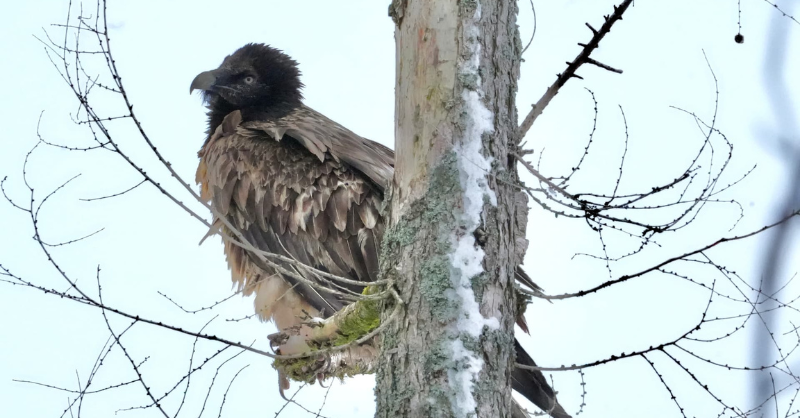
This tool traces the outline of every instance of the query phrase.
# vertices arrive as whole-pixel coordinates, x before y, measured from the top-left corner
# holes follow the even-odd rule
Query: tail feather
[[[548,383],[542,372],[538,370],[531,370],[516,368],[512,374],[512,388],[554,418],[572,418],[557,401],[555,393]],[[516,363],[528,366],[535,366],[537,365],[515,338]]]
[[[526,306],[529,298],[522,294],[517,294],[518,302],[518,310],[516,319],[516,323],[524,333],[529,334],[529,329],[524,314]],[[533,282],[529,275],[523,270],[521,266],[517,266],[515,270],[515,277],[517,282],[527,287],[535,293],[543,293],[543,289]],[[523,300],[519,301],[521,297]]]
[[[531,278],[522,268],[522,266],[518,266],[515,270],[515,277],[517,281],[526,286],[535,292],[543,292],[543,289],[534,282]]]

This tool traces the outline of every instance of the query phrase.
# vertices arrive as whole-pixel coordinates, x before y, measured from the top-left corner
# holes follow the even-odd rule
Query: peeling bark
[[[521,47],[516,26],[517,5],[510,0],[436,1],[407,0],[393,2],[390,11],[396,23],[397,70],[396,91],[396,158],[395,177],[388,209],[389,224],[382,247],[381,267],[384,277],[393,279],[407,307],[383,334],[377,374],[377,416],[386,418],[471,416],[484,417],[511,417],[510,373],[514,364],[513,333],[515,314],[514,269],[525,244],[515,234],[527,214],[515,202],[516,167],[508,152],[515,143],[517,113],[514,105]],[[453,259],[456,243],[475,232],[465,217],[471,192],[465,188],[466,169],[482,170],[463,157],[475,115],[468,98],[477,93],[483,106],[491,112],[492,130],[479,136],[482,152],[492,162],[484,178],[496,198],[496,207],[486,195],[482,213],[483,272],[471,277],[470,290],[487,325],[476,338],[462,327],[466,298],[453,296],[458,292]],[[461,346],[467,356],[454,356],[453,345]],[[470,368],[470,352],[483,364]],[[479,63],[478,72],[469,72],[470,61]],[[469,370],[467,389],[458,386]]]

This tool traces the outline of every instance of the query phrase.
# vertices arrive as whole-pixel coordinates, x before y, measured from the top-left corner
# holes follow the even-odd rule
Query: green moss
[[[320,368],[324,366],[324,362],[320,361],[316,356],[304,358],[287,360],[280,359],[276,359],[272,365],[274,369],[281,371],[289,378],[295,381],[302,382],[313,383],[317,378],[317,374]],[[367,370],[362,364],[356,364],[345,367],[337,367],[333,375],[328,374],[324,377],[335,377],[341,379],[358,375],[371,373],[373,371]]]
[[[338,323],[339,329],[337,338],[333,340],[333,346],[343,345],[356,340],[369,333],[380,325],[381,305],[380,301],[368,300],[363,300],[356,303],[355,308],[350,314],[346,316]],[[368,295],[376,293],[380,290],[373,286],[370,286],[365,288],[362,294]]]
[[[372,300],[362,300],[353,305],[354,309],[337,322],[338,328],[336,337],[329,341],[321,342],[315,347],[311,346],[311,352],[317,351],[321,348],[340,346],[356,340],[366,335],[380,325],[381,302]],[[284,372],[292,380],[303,382],[313,382],[316,378],[318,369],[324,364],[315,356],[305,358],[295,359],[276,359],[273,363],[273,368]],[[347,376],[369,373],[361,363],[348,365],[344,367],[338,366],[333,377],[343,378]],[[380,291],[375,285],[364,288],[363,294],[368,295],[374,294]]]
[[[301,382],[313,382],[316,378],[316,370],[319,366],[316,358],[314,356],[305,358],[285,360],[286,359],[275,359],[272,365],[273,368],[284,373],[290,379]]]

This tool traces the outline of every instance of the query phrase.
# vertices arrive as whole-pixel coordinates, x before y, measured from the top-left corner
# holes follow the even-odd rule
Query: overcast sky
[[[704,139],[693,119],[669,106],[681,107],[710,122],[715,108],[715,84],[703,54],[704,50],[719,82],[717,126],[735,146],[721,184],[729,184],[756,165],[754,173],[719,199],[740,201],[745,213],[741,222],[736,205],[709,204],[692,227],[657,239],[661,246],[611,265],[576,253],[603,255],[599,240],[582,221],[558,218],[536,207],[532,208],[526,269],[549,294],[578,291],[728,236],[746,233],[774,220],[790,184],[786,162],[800,146],[797,117],[800,107],[790,107],[800,92],[800,35],[800,25],[762,0],[741,0],[743,44],[734,43],[739,13],[736,2],[682,0],[637,3],[604,41],[594,58],[625,71],[621,76],[592,67],[581,69],[540,117],[527,139],[529,148],[544,152],[540,170],[551,176],[565,175],[582,155],[594,118],[590,88],[598,100],[597,131],[587,160],[574,181],[574,191],[612,191],[624,146],[625,130],[619,107],[624,109],[630,138],[620,192],[627,193],[669,181],[680,174]],[[187,94],[195,74],[216,67],[226,55],[248,42],[264,42],[284,50],[301,64],[307,104],[362,135],[393,148],[394,38],[386,1],[110,1],[108,15],[115,60],[145,131],[184,179],[192,181],[205,128],[205,113],[198,96]],[[232,293],[219,238],[198,245],[205,228],[148,185],[117,198],[91,202],[78,200],[120,192],[140,181],[138,174],[109,152],[72,152],[40,146],[30,159],[28,175],[40,198],[76,173],[82,175],[43,209],[39,226],[46,242],[62,242],[105,228],[89,240],[53,249],[59,265],[92,291],[99,264],[105,301],[128,312],[197,330],[219,313],[206,332],[262,346],[274,327],[254,319],[231,322],[252,313],[252,302],[235,296],[211,313],[185,314],[158,294],[162,292],[188,308],[204,307]],[[532,336],[522,339],[539,365],[579,364],[673,340],[697,322],[709,294],[676,277],[649,275],[592,296],[553,303],[535,301],[527,314]],[[109,334],[98,311],[28,289],[0,283],[0,392],[5,417],[57,417],[65,410],[68,393],[11,381],[16,378],[72,388],[84,380]],[[20,171],[26,154],[37,142],[36,127],[41,113],[40,134],[53,143],[91,146],[90,132],[69,119],[79,106],[50,63],[41,42],[43,28],[60,39],[64,33],[48,25],[65,21],[67,0],[40,0],[3,4],[6,21],[0,28],[4,64],[0,68],[6,98],[0,104],[5,139],[0,154],[0,177],[7,176],[6,191],[21,202],[28,202]],[[615,1],[536,1],[537,34],[524,58],[518,96],[519,114],[524,115],[591,34],[583,22],[599,27]],[[640,357],[586,370],[586,417],[672,417],[681,416],[659,379]],[[276,375],[268,359],[245,353],[221,368],[204,415],[217,415],[223,392],[235,373],[246,364],[227,397],[222,415],[271,417],[285,404],[278,395]],[[170,389],[186,372],[193,339],[139,323],[123,339],[133,358],[140,363],[156,394]],[[67,287],[37,247],[25,214],[0,201],[0,263],[25,278],[59,290]],[[320,415],[331,417],[367,417],[373,414],[372,376],[335,381]],[[770,234],[710,250],[709,255],[757,286]],[[716,416],[722,408],[662,356],[651,356],[691,416]],[[195,209],[200,210],[161,167],[127,122],[110,122],[111,131],[127,152]],[[141,385],[134,385],[87,397],[82,411],[86,417],[109,417],[118,409],[147,404]],[[694,365],[699,377],[728,402],[747,408],[748,374]],[[752,366],[750,337],[758,334],[749,328],[731,339],[698,351],[726,363]],[[219,360],[195,376],[181,416],[198,416]],[[561,403],[573,414],[581,402],[580,376],[575,372],[553,373]],[[116,351],[96,377],[96,388],[132,379],[127,360]],[[800,245],[795,229],[783,249],[788,263],[779,267],[777,277],[786,281],[800,268]],[[295,399],[314,413],[321,409],[325,388],[305,387]],[[636,240],[608,232],[609,256],[618,258],[636,248]],[[679,271],[705,283],[725,279],[715,271],[683,265]],[[529,3],[520,2],[520,29],[524,44],[534,28]],[[767,85],[779,85],[781,68],[785,77],[779,94],[785,102],[776,107],[769,100]],[[113,96],[100,94],[96,105],[113,115],[119,104]],[[742,312],[742,305],[714,304],[713,316]],[[199,343],[195,360],[203,360],[221,347],[210,343]],[[121,412],[117,416],[158,416],[150,409]],[[313,416],[290,404],[283,417]],[[88,73],[103,73],[103,61],[87,61]],[[796,1],[778,3],[791,15],[800,14]],[[791,316],[783,314],[778,334],[788,331]],[[770,51],[786,59],[782,67],[767,59]],[[183,389],[164,404],[174,412]],[[122,330],[128,322],[112,317],[113,326]],[[95,15],[94,5],[86,4],[83,16]],[[789,287],[786,298],[797,296],[797,288]],[[716,151],[726,152],[716,137]]]

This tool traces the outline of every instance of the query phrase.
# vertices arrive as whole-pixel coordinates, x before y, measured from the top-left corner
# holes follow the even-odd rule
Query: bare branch
[[[600,63],[590,58],[591,53],[598,47],[600,42],[605,35],[609,33],[613,25],[619,20],[621,20],[624,13],[633,2],[633,0],[624,0],[620,5],[614,7],[614,12],[610,15],[605,17],[605,21],[599,30],[595,30],[590,24],[586,24],[593,33],[593,37],[587,44],[583,45],[583,49],[573,61],[568,64],[567,68],[563,73],[559,74],[555,82],[550,86],[539,100],[532,108],[523,121],[519,128],[517,140],[521,141],[533,125],[536,119],[543,111],[559,90],[571,77],[578,77],[575,72],[585,63],[590,63],[613,72],[621,73],[622,71],[613,68]]]

